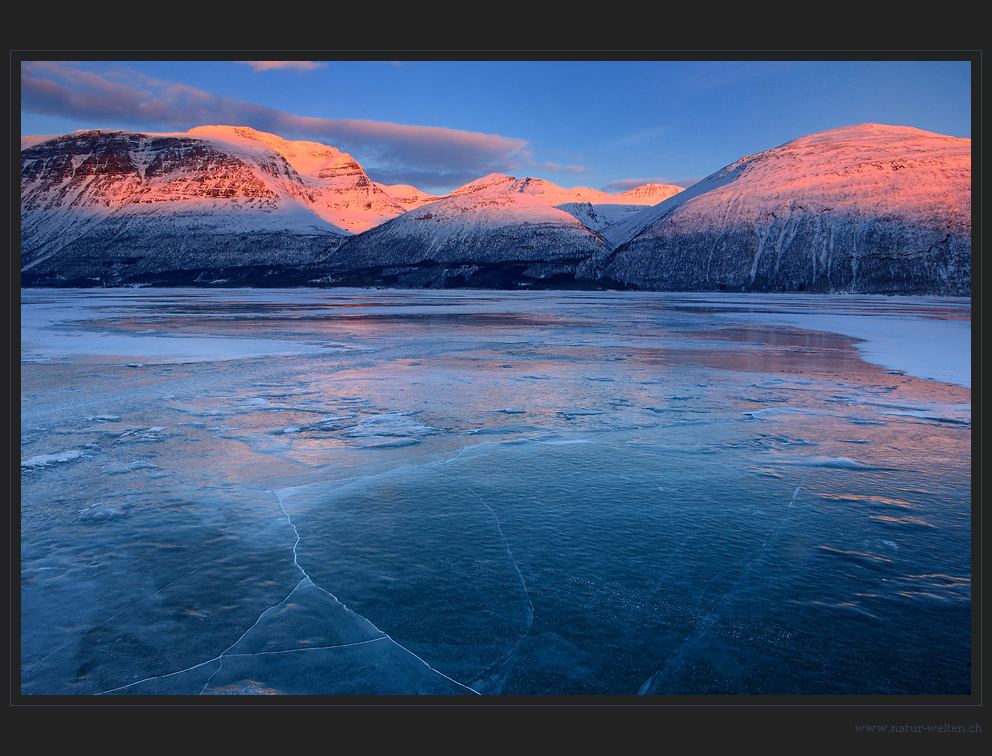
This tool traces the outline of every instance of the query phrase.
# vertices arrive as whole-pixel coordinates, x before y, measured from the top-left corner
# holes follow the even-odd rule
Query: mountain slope
[[[572,286],[584,276],[590,261],[601,258],[610,250],[602,237],[565,212],[553,208],[538,196],[495,189],[460,193],[421,206],[347,241],[322,263],[330,281],[355,285],[382,285],[425,288],[463,286],[487,288]]]
[[[632,214],[640,212],[647,206],[653,206],[680,192],[682,188],[674,185],[646,184],[618,194],[612,194],[584,187],[565,189],[545,180],[529,177],[521,179],[501,174],[491,174],[458,188],[448,196],[460,196],[476,192],[513,192],[527,194],[540,198],[550,205],[568,213],[593,230],[601,232]]]
[[[221,140],[228,145],[239,144],[242,149],[256,149],[259,144],[275,151],[294,169],[309,194],[311,211],[329,223],[352,233],[359,233],[406,211],[403,206],[391,198],[383,188],[371,181],[361,166],[348,154],[321,143],[309,141],[289,141],[277,136],[245,127],[217,126],[206,126],[192,129],[188,134]]]
[[[270,276],[272,283],[298,281],[300,276],[286,272],[303,270],[317,254],[342,242],[350,233],[329,219],[342,221],[342,213],[324,199],[327,195],[361,201],[334,186],[359,184],[365,173],[344,154],[316,143],[293,143],[246,129],[227,127],[202,127],[185,134],[143,134],[120,131],[84,131],[47,139],[29,138],[21,141],[21,244],[22,282],[26,285],[80,283],[96,280],[104,284],[184,281],[232,275],[239,280]],[[388,202],[391,216],[403,212],[400,206]],[[307,170],[302,176],[292,162]]]
[[[388,185],[376,184],[377,187],[388,195],[391,199],[402,207],[405,211],[417,208],[424,204],[435,201],[442,197],[431,195],[412,186],[403,184],[399,185]]]
[[[640,288],[660,290],[771,290],[956,295],[970,294],[971,256],[971,139],[954,138],[905,127],[864,124],[811,135],[740,160],[656,206],[603,230],[603,236],[616,248],[599,271],[604,278]]]
[[[439,198],[408,185],[376,185],[351,156],[318,142],[292,141],[244,127],[204,126],[183,134],[144,134],[100,129],[53,137],[24,137],[21,148],[21,285],[239,284],[244,285],[361,285],[511,287],[611,287],[668,290],[798,291],[968,295],[971,275],[971,142],[909,128],[866,124],[811,135],[737,161],[684,191],[674,186],[648,185],[614,195],[582,187],[564,189],[542,179],[490,174]]]

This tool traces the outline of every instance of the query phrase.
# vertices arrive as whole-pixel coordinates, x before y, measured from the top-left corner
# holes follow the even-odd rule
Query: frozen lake
[[[467,695],[806,694],[966,694],[971,692],[971,304],[961,299],[600,293],[132,289],[21,291],[21,691],[25,694],[463,694]]]

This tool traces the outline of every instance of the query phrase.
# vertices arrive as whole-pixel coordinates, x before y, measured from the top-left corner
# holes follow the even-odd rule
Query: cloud
[[[593,172],[592,170],[578,165],[564,165],[551,162],[547,162],[536,166],[540,170],[568,175],[582,175]]]
[[[650,129],[642,130],[613,141],[610,146],[616,147],[633,145],[656,140],[660,138],[671,130],[667,127],[661,127]]]
[[[667,79],[660,79],[653,82],[657,92],[679,92],[692,95],[711,94],[716,90],[729,90],[762,80],[772,82],[777,77],[795,70],[799,70],[810,65],[809,61],[795,60],[699,60],[675,64],[678,75]]]
[[[180,83],[158,81],[130,72],[98,73],[81,69],[63,62],[24,62],[21,66],[21,111],[79,119],[95,124],[90,128],[122,128],[153,131],[185,131],[201,125],[244,125],[289,139],[319,141],[352,154],[374,180],[384,183],[409,183],[428,191],[447,191],[458,185],[450,183],[453,178],[470,180],[494,172],[507,173],[531,161],[525,140],[453,129],[364,120],[316,118],[295,115],[237,99],[221,97]]]
[[[276,70],[291,70],[301,72],[308,72],[326,66],[326,63],[311,61],[235,61],[242,64],[248,65],[256,72]]]
[[[146,97],[131,85],[120,83],[93,73],[75,69],[60,63],[41,62],[21,65],[21,95],[22,109],[53,115],[91,116],[103,113],[111,118],[138,112],[145,106]]]

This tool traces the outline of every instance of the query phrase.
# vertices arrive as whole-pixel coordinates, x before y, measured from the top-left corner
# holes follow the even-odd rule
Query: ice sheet
[[[935,355],[970,326],[970,307],[960,300],[846,297],[833,299],[601,293],[300,291],[31,291],[22,292],[21,439],[21,691],[26,694],[485,695],[731,693],[950,694],[970,687],[971,393],[951,358],[947,382],[915,377],[915,354]],[[866,363],[848,339],[830,334],[869,335],[885,346],[913,337],[913,355],[890,349],[893,364]]]
[[[739,294],[708,295],[674,294],[668,296],[681,305],[702,306],[717,312],[723,312],[734,320],[786,325],[806,330],[838,333],[858,339],[857,349],[867,361],[924,379],[950,382],[967,387],[971,387],[971,300],[960,298],[906,297],[839,295],[761,295]]]

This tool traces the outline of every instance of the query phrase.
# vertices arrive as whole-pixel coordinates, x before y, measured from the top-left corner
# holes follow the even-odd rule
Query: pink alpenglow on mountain
[[[325,277],[321,263],[350,236],[360,234],[426,204],[443,199],[408,185],[383,186],[374,182],[350,155],[318,142],[289,140],[243,126],[200,126],[185,133],[152,134],[110,130],[81,131],[61,136],[22,137],[21,249],[22,285],[216,284],[309,285]],[[540,194],[548,211],[556,201],[629,200],[589,189],[564,190],[542,180],[499,177],[492,190]],[[590,204],[579,205],[573,216],[552,213],[560,221],[575,227],[577,216],[598,230],[621,216],[595,215]],[[625,212],[641,209],[650,197],[619,206]],[[477,192],[484,187],[475,182],[448,196]]]
[[[299,172],[289,160],[314,168],[339,162],[340,153],[317,157],[314,150],[245,128],[202,127],[185,134],[144,134],[120,131],[81,131],[59,137],[21,140],[21,244],[22,284],[66,285],[222,281],[235,274],[241,279],[274,271],[271,280],[280,279],[282,270],[306,265],[329,246],[337,246],[350,234],[330,211],[321,205],[319,180]]]
[[[245,127],[203,126],[181,134],[148,134],[109,130],[82,131],[62,136],[21,138],[21,286],[218,285],[294,286],[333,285],[583,288],[668,290],[793,291],[969,295],[971,271],[971,141],[903,127],[866,124],[811,135],[737,161],[689,188],[650,183],[616,195],[582,187],[565,189],[538,178],[489,174],[438,198],[410,185],[377,185],[350,155],[318,142],[293,141]]]
[[[507,190],[456,192],[440,200],[422,206],[347,241],[326,260],[330,281],[355,285],[383,285],[423,288],[466,287],[491,288],[516,288],[520,286],[555,287],[572,285],[590,259],[601,259],[610,249],[602,237],[570,214],[552,207],[541,197]]]
[[[737,161],[663,203],[606,229],[602,234],[616,249],[601,269],[602,276],[637,288],[667,290],[795,291],[969,295],[971,271],[971,140],[940,135],[906,127],[864,124],[811,135]]]

